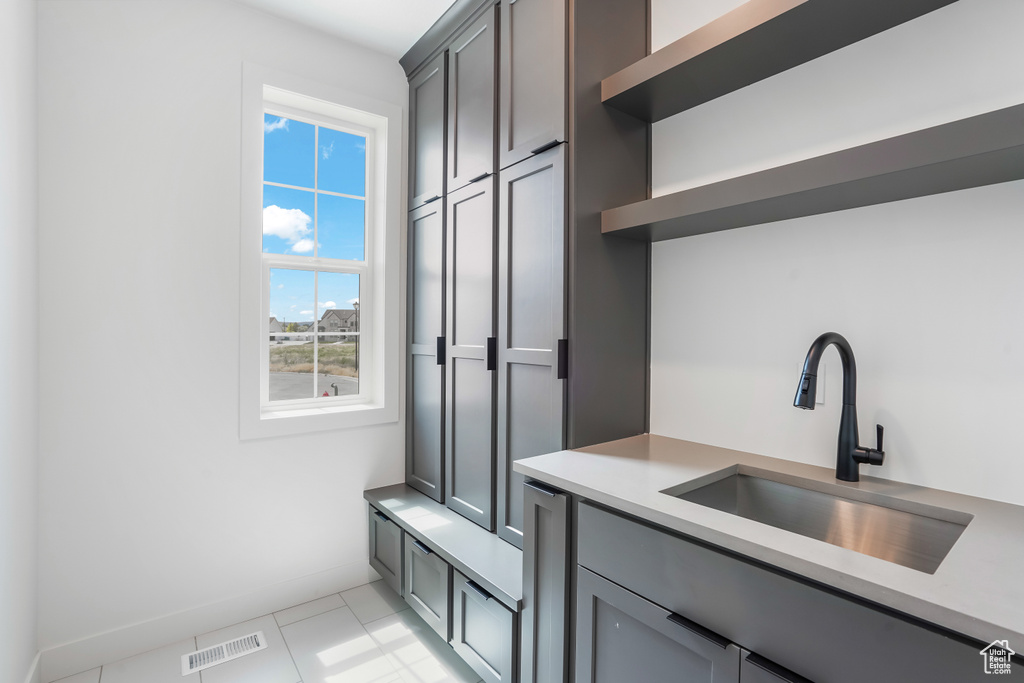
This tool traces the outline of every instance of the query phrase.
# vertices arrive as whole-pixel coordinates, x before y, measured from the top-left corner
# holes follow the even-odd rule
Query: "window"
[[[241,252],[240,431],[242,439],[396,421],[401,351],[398,346],[398,248],[400,204],[401,108],[247,64],[244,71]]]
[[[266,367],[261,369],[261,406],[303,406],[312,402],[345,404],[365,401],[360,389],[361,362],[372,352],[372,347],[362,354],[358,325],[346,336],[322,334],[339,328],[337,316],[357,313],[363,287],[372,292],[372,269],[368,267],[366,231],[368,222],[367,193],[375,142],[373,130],[355,124],[299,113],[268,103],[264,111],[262,231],[262,256],[265,297],[269,318],[293,322],[312,331],[287,341],[267,338]],[[362,322],[372,328],[372,321],[363,316]],[[363,374],[373,371],[369,361]]]

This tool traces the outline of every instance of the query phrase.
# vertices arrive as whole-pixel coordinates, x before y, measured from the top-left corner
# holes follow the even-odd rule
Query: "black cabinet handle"
[[[729,640],[706,628],[678,614],[672,613],[668,615],[667,620],[705,639],[723,649],[727,648],[731,644]]]
[[[554,497],[558,494],[554,491],[541,484],[535,482],[531,482],[527,481],[529,482],[524,482],[524,486],[528,487],[541,493],[547,496]]]
[[[441,336],[437,337],[436,346],[436,353],[437,365],[446,365],[446,337]]]
[[[432,550],[424,544],[417,540],[413,539],[412,544],[423,553],[426,555],[434,554]]]
[[[755,653],[749,653],[746,657],[746,661],[755,666],[771,674],[788,683],[811,683],[811,681],[780,666],[771,661],[766,659]]]
[[[439,195],[434,195],[434,196],[424,201],[424,205],[431,203],[440,199],[442,197]]]
[[[375,510],[374,509],[374,513],[377,518],[386,523],[391,521],[388,517],[379,511]]]
[[[496,370],[496,337],[488,337],[486,341],[486,368],[488,371],[492,371]]]
[[[492,172],[485,172],[469,180],[469,184],[473,184],[490,176]]]
[[[559,339],[557,343],[557,362],[556,379],[567,379],[568,371],[568,339]]]
[[[476,593],[485,600],[490,600],[492,596],[485,590],[473,581],[471,580],[467,580],[466,584],[468,588],[472,589]]]
[[[544,152],[562,143],[559,140],[555,139],[536,148],[531,150],[530,154],[535,155]]]

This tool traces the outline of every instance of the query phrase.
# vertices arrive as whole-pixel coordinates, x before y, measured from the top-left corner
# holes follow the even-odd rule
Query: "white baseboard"
[[[266,587],[258,591],[139,623],[47,649],[41,652],[41,666],[34,665],[35,679],[30,678],[26,683],[47,683],[188,638],[232,625],[367,583],[380,577],[363,560]]]
[[[41,652],[37,652],[35,657],[33,660],[25,679],[25,683],[41,683],[41,667],[40,669]]]

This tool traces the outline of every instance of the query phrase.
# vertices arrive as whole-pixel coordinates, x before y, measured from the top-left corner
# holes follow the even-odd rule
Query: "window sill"
[[[268,408],[262,410],[257,419],[242,419],[240,426],[240,438],[244,440],[295,435],[304,433],[361,427],[398,422],[398,410],[379,403],[359,403],[318,408],[304,407],[284,410]]]

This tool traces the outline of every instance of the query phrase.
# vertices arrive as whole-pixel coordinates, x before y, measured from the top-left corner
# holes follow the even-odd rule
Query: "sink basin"
[[[967,514],[910,502],[865,491],[738,466],[715,474],[716,480],[694,488],[693,483],[662,491],[675,497],[930,574],[935,572],[973,517]]]

